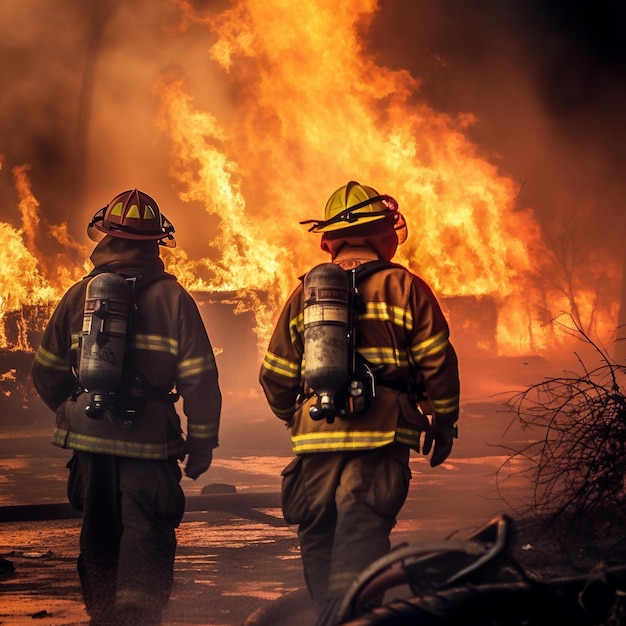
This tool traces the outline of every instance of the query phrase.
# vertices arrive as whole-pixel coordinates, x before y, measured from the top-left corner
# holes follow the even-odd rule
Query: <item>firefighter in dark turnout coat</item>
[[[150,196],[135,189],[118,194],[107,207],[97,212],[88,228],[91,238],[101,239],[91,256],[95,271],[67,291],[48,323],[32,367],[32,379],[41,398],[57,414],[53,444],[74,450],[69,466],[68,495],[72,505],[83,512],[78,568],[86,607],[93,625],[160,624],[162,611],[170,595],[176,545],[175,530],[184,514],[184,495],[180,486],[181,470],[178,462],[186,457],[185,474],[193,479],[208,470],[218,439],[221,399],[214,353],[195,302],[171,274],[166,273],[159,254],[159,244],[174,247],[173,228]],[[80,344],[87,286],[92,276],[110,271],[132,280],[134,301],[122,391],[117,394],[115,403],[95,417],[86,415],[90,394],[80,383]],[[174,404],[180,395],[187,420],[186,439]]]
[[[317,401],[307,384],[306,364],[304,360],[304,289],[301,283],[286,303],[271,339],[260,372],[260,382],[272,411],[290,427],[294,460],[283,472],[283,512],[287,523],[298,525],[305,579],[316,608],[322,616],[332,608],[362,570],[390,549],[390,533],[407,495],[410,477],[409,460],[410,448],[430,454],[430,466],[442,464],[451,452],[459,408],[459,385],[457,357],[449,339],[449,328],[435,297],[424,281],[400,265],[386,263],[362,279],[358,286],[361,304],[356,323],[356,351],[375,370],[376,392],[369,408],[362,414],[347,420],[339,416],[332,421],[311,418],[309,408]],[[345,270],[393,259],[401,235],[406,237],[406,226],[393,198],[379,195],[374,189],[353,181],[334,192],[325,207],[325,221],[315,221],[311,231],[322,233],[321,247]],[[418,389],[424,389],[427,396],[417,397]]]

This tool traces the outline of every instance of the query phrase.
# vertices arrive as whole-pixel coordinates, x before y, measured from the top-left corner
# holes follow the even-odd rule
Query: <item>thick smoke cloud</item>
[[[453,114],[463,111],[473,112],[478,119],[468,134],[503,171],[524,184],[519,196],[520,205],[533,207],[548,228],[555,217],[560,220],[575,213],[588,216],[590,232],[599,227],[598,237],[621,251],[621,243],[613,237],[615,221],[623,225],[625,182],[622,165],[626,157],[626,118],[622,112],[626,94],[626,6],[617,0],[562,2],[547,0],[484,0],[479,3],[445,0],[436,3],[424,2],[381,3],[381,10],[370,35],[371,45],[382,64],[406,68],[422,79],[421,93],[438,109]]]
[[[519,183],[518,208],[533,208],[549,239],[554,240],[573,217],[582,218],[583,232],[592,248],[611,251],[616,265],[623,267],[626,183],[622,165],[626,162],[626,7],[618,0],[589,0],[564,3],[556,0],[379,0],[379,10],[363,32],[364,49],[381,66],[406,70],[421,83],[414,99],[424,99],[432,109],[454,116],[470,113],[476,119],[466,132],[488,161]],[[0,69],[3,79],[0,102],[3,125],[0,135],[0,222],[21,226],[13,169],[29,163],[28,175],[43,218],[50,224],[67,223],[70,236],[89,246],[84,227],[92,214],[117,192],[135,185],[152,193],[169,218],[171,205],[180,208],[178,183],[170,177],[171,145],[155,124],[158,104],[153,89],[157,78],[183,76],[197,110],[208,111],[225,121],[241,102],[208,56],[212,37],[206,25],[188,22],[181,30],[182,11],[174,0],[100,0],[94,3],[69,0],[6,0],[0,4]],[[214,216],[188,202],[176,218],[178,245],[194,259],[207,255],[207,244],[216,228]],[[190,2],[199,13],[216,14],[232,5],[228,0],[197,0]],[[44,253],[57,254],[59,244],[49,239],[37,242]],[[263,179],[244,182],[258,194],[263,191]],[[611,305],[619,297],[611,283]]]
[[[528,0],[465,2],[461,0],[383,2],[364,38],[369,52],[383,65],[406,69],[421,81],[420,94],[436,109],[454,115],[468,111],[477,117],[469,136],[503,172],[520,182],[519,207],[533,207],[549,229],[554,219],[581,211],[594,216],[589,230],[598,229],[597,237],[621,251],[610,222],[622,220],[625,185],[621,167],[626,155],[626,128],[622,111],[626,88],[626,8],[616,0],[563,3],[554,1]],[[0,65],[5,87],[0,95],[0,109],[4,121],[0,147],[0,219],[19,224],[12,168],[29,162],[33,190],[49,223],[68,221],[71,235],[84,240],[84,221],[115,192],[134,184],[149,188],[165,207],[177,201],[176,185],[168,176],[168,141],[155,130],[154,80],[164,73],[185,75],[197,106],[227,114],[230,96],[212,73],[207,51],[211,43],[208,31],[197,24],[176,32],[181,16],[179,6],[167,0],[125,3],[120,0],[80,3],[70,0],[9,0],[0,6]],[[194,2],[195,8],[213,13],[227,7],[229,2]],[[184,228],[182,243],[189,249],[202,245]]]
[[[0,111],[4,121],[0,144],[0,220],[20,226],[13,168],[29,164],[29,179],[43,217],[50,225],[67,222],[70,235],[86,244],[85,227],[92,214],[119,191],[137,186],[155,195],[164,209],[177,201],[177,190],[168,175],[170,154],[166,138],[155,127],[157,102],[152,87],[159,76],[185,75],[200,107],[206,105],[210,93],[212,107],[221,107],[219,86],[211,79],[207,51],[210,41],[205,28],[191,27],[183,33],[175,32],[181,14],[174,2],[141,0],[131,5],[119,0],[83,3],[66,0],[51,3],[44,0],[11,0],[0,7],[0,66],[6,87],[0,94]],[[53,242],[42,240],[38,244],[51,246]]]
[[[0,22],[1,40],[0,69],[3,80],[3,88],[0,92],[0,109],[3,121],[3,128],[0,140],[0,157],[2,161],[0,176],[0,211],[3,220],[10,221],[17,209],[11,168],[28,163],[32,166],[36,190],[43,193],[45,187],[50,197],[54,199],[53,189],[69,183],[73,162],[72,148],[76,129],[77,101],[84,59],[86,18],[72,10],[72,3],[60,1],[56,11],[47,10],[44,2],[9,2],[2,5]]]

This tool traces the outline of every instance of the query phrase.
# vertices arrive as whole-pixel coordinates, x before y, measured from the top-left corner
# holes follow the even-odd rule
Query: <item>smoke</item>
[[[258,120],[258,134],[272,132],[280,142],[280,120],[263,118],[262,103],[250,101],[246,73],[228,80],[208,52],[216,38],[206,24],[185,19],[185,9],[190,6],[201,16],[218,16],[237,0],[3,0],[0,4],[0,72],[4,82],[0,91],[0,220],[20,229],[23,222],[15,173],[26,171],[41,216],[40,230],[52,225],[53,236],[35,241],[43,257],[55,258],[74,241],[90,247],[84,228],[95,211],[123,189],[138,187],[154,196],[165,214],[176,223],[178,247],[192,258],[203,258],[219,227],[219,216],[209,214],[199,201],[180,201],[181,183],[171,176],[171,142],[157,125],[159,102],[154,88],[159,80],[183,79],[195,111],[209,112],[227,125],[235,115]],[[401,71],[409,103],[424,102],[435,111],[474,122],[462,129],[485,159],[518,184],[517,209],[533,208],[548,239],[555,238],[575,218],[582,223],[583,235],[596,250],[610,250],[619,265],[626,249],[620,239],[625,225],[626,163],[626,9],[622,0],[436,0],[378,0],[378,9],[361,29],[365,54],[371,55],[379,66]],[[206,309],[214,345],[220,349],[220,370],[230,407],[259,410],[258,397],[245,395],[258,370],[250,318],[201,300],[200,307]],[[340,146],[344,138],[339,128],[334,143],[322,154],[301,154],[291,136],[274,150],[291,156],[294,172],[312,170],[328,188],[304,187],[292,193],[294,230],[298,219],[319,217],[319,213],[295,213],[299,203],[320,207],[331,190],[345,182],[326,179],[334,145]],[[464,398],[487,397],[493,384],[516,386],[538,371],[523,372],[521,366],[507,375],[501,362],[464,374]],[[242,180],[249,212],[272,206],[263,174],[281,172],[270,165],[260,175]],[[375,0],[321,0],[341,17],[355,6],[376,5]],[[23,372],[25,386],[30,354],[7,353],[4,370]],[[5,414],[20,419],[21,398],[15,393]],[[338,53],[346,43],[337,37],[334,49],[318,51],[320,55]],[[344,128],[346,135],[368,135],[368,128]],[[337,103],[343,98],[342,86],[333,84]],[[372,150],[370,172],[376,171],[378,155]],[[412,237],[428,237],[411,223]],[[259,62],[246,72],[268,70]],[[319,76],[298,76],[303,85]],[[221,206],[224,217],[237,206]],[[5,262],[18,275],[13,257]],[[293,250],[294,265],[302,249]],[[212,328],[222,332],[216,343]],[[259,429],[249,429],[258,438]]]
[[[519,206],[532,206],[548,230],[561,227],[563,221],[582,214],[588,221],[589,232],[599,229],[598,237],[604,247],[610,242],[618,255],[623,246],[616,235],[624,224],[624,199],[626,184],[622,165],[626,156],[626,118],[622,112],[626,94],[626,6],[617,0],[562,2],[547,0],[485,0],[477,4],[458,0],[444,0],[440,2],[383,2],[368,38],[380,64],[405,68],[422,79],[420,94],[439,110],[451,113],[471,111],[478,121],[467,132],[492,162],[520,183]]]
[[[140,0],[131,4],[115,0],[87,3],[62,0],[52,3],[41,0],[8,1],[0,6],[0,67],[5,84],[0,96],[0,113],[5,122],[0,140],[0,219],[19,227],[18,200],[12,170],[28,163],[32,189],[48,224],[68,223],[69,234],[86,244],[85,227],[92,214],[120,191],[138,186],[155,197],[167,215],[169,207],[179,205],[175,184],[168,176],[169,145],[155,125],[157,103],[152,89],[159,75],[185,75],[199,105],[223,110],[219,82],[211,76],[206,29],[190,27],[184,32],[176,32],[180,11],[173,2]],[[192,235],[187,242],[192,249],[195,242]],[[198,211],[197,219],[201,222],[205,212]]]
[[[378,13],[363,35],[369,50],[382,65],[407,70],[422,83],[417,97],[426,98],[435,109],[453,114],[470,111],[478,119],[468,133],[489,159],[522,184],[519,203],[536,209],[540,217],[569,212],[575,205],[616,220],[622,213],[624,184],[620,169],[626,155],[622,106],[626,92],[626,8],[616,0],[564,3],[538,0],[484,1],[478,4],[458,0],[426,1],[397,0],[379,3]],[[199,24],[186,24],[183,30],[180,6],[170,0],[127,2],[108,0],[96,3],[77,3],[70,0],[11,0],[0,7],[1,67],[5,87],[0,95],[0,111],[5,121],[0,147],[0,211],[7,219],[16,211],[11,168],[30,163],[33,189],[49,222],[70,221],[70,229],[79,237],[90,214],[123,187],[144,186],[166,206],[177,203],[175,182],[168,180],[168,147],[165,139],[155,128],[156,101],[152,91],[155,79],[165,74],[185,76],[196,106],[227,116],[231,96],[207,55],[211,35]],[[229,7],[229,2],[195,2],[195,8],[214,14]]]
[[[0,193],[2,218],[6,220],[15,214],[17,203],[11,171],[15,168],[29,163],[35,169],[37,191],[56,187],[55,181],[68,182],[71,165],[71,142],[77,111],[76,95],[80,80],[83,21],[72,11],[72,3],[59,1],[59,10],[52,11],[44,1],[3,3],[1,10],[0,28],[2,40],[2,51],[0,55],[0,69],[4,85],[0,93],[0,107],[3,123],[0,151],[2,166],[0,173]]]
[[[64,235],[88,246],[84,227],[94,212],[121,190],[139,186],[156,198],[164,213],[176,223],[178,246],[193,258],[206,257],[223,218],[239,206],[221,206],[209,213],[200,199],[181,201],[182,183],[172,177],[171,141],[158,125],[159,98],[154,85],[180,78],[195,110],[215,116],[226,127],[237,114],[246,123],[256,119],[258,133],[277,137],[276,151],[291,156],[290,179],[301,169],[318,168],[320,179],[329,168],[327,154],[301,154],[301,146],[286,132],[280,145],[282,120],[265,115],[270,106],[249,99],[258,72],[266,83],[272,80],[260,60],[228,79],[209,51],[217,36],[211,26],[236,2],[201,0],[103,0],[97,3],[78,3],[72,0],[9,0],[0,6],[0,66],[6,87],[0,95],[0,111],[5,122],[0,142],[0,220],[20,226],[14,171],[27,163],[32,192],[39,203],[42,226],[67,224]],[[409,104],[424,102],[435,111],[474,123],[460,125],[485,159],[518,185],[517,209],[532,208],[542,224],[547,240],[558,240],[567,224],[584,223],[584,236],[596,250],[611,250],[619,265],[624,250],[618,237],[624,221],[626,127],[621,108],[626,94],[626,11],[617,0],[562,3],[551,0],[484,0],[478,4],[457,0],[393,0],[377,2],[364,0],[353,9],[372,16],[362,24],[363,51],[383,67],[401,71],[393,78]],[[270,213],[273,202],[286,199],[268,192],[264,172],[275,178],[281,174],[268,150],[265,170],[240,179],[247,212]],[[335,185],[330,189],[300,188],[288,198],[318,207]],[[297,44],[285,34],[281,54],[297,54]],[[50,238],[39,243],[44,253],[60,243]],[[335,54],[347,43],[337,40],[336,50],[320,51]],[[302,125],[302,132],[315,132],[313,123]],[[367,129],[353,128],[348,134],[367,134]],[[254,142],[242,140],[241,155]],[[376,154],[372,153],[370,173],[376,170]],[[246,43],[240,38],[236,43],[245,54]],[[316,76],[301,76],[303,86]],[[196,19],[187,19],[192,8]]]

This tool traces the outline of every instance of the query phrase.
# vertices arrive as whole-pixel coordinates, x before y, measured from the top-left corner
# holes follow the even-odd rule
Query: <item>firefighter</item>
[[[457,355],[449,339],[449,327],[436,298],[426,283],[403,266],[391,262],[399,244],[406,238],[407,226],[394,198],[379,194],[374,188],[352,181],[332,193],[325,207],[324,220],[309,220],[311,233],[321,233],[321,249],[330,254],[332,262],[347,270],[364,270],[364,276],[357,286],[359,304],[353,335],[357,357],[374,372],[375,390],[369,406],[359,415],[344,418],[338,405],[336,418],[315,420],[318,400],[307,383],[305,348],[306,305],[304,291],[305,277],[289,298],[280,315],[261,367],[259,380],[273,413],[290,427],[294,460],[283,470],[282,503],[284,517],[288,524],[297,525],[306,585],[322,624],[356,577],[366,567],[389,550],[391,531],[407,496],[411,474],[409,466],[410,449],[430,456],[430,465],[434,467],[444,462],[452,450],[459,410],[459,383]]]
[[[96,212],[87,229],[91,239],[98,242],[91,255],[94,270],[65,293],[46,327],[32,366],[32,380],[41,398],[57,415],[52,444],[74,451],[69,461],[68,495],[71,506],[83,512],[78,569],[85,604],[92,625],[159,624],[172,587],[177,528],[184,513],[185,498],[180,484],[183,468],[187,477],[195,479],[208,470],[217,441],[222,400],[213,350],[195,302],[173,275],[165,272],[159,245],[175,247],[174,228],[151,197],[135,188],[116,195],[108,205]],[[106,294],[106,286],[94,292],[93,282],[103,275],[124,277],[129,290],[130,312],[115,293]],[[181,396],[187,423],[185,438],[175,403]],[[121,369],[119,389],[108,389],[106,382],[117,369]],[[115,343],[125,328],[126,352],[121,354]],[[104,392],[93,401],[101,369]],[[86,347],[95,323],[95,340]],[[81,373],[90,382],[88,387],[81,379]]]

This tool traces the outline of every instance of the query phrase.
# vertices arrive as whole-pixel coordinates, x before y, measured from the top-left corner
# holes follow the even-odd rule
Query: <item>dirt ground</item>
[[[179,529],[174,588],[163,626],[264,626],[263,617],[286,596],[299,593],[304,587],[296,530],[285,525],[276,504],[281,468],[289,461],[282,449],[276,450],[275,444],[263,448],[261,439],[250,428],[255,447],[237,437],[241,450],[231,444],[228,429],[206,481],[243,485],[246,490],[267,492],[267,504],[241,514],[226,510],[188,510]],[[496,480],[496,473],[503,460],[501,433],[507,432],[507,445],[514,445],[520,434],[509,428],[510,419],[495,402],[476,401],[463,406],[462,422],[463,430],[450,461],[433,470],[417,455],[411,459],[413,478],[409,497],[392,535],[392,545],[467,537],[496,515],[507,514],[515,519],[516,535],[511,548],[513,556],[531,576],[538,578],[585,576],[600,562],[612,567],[626,567],[626,522],[618,518],[548,528],[539,520],[522,517],[513,502],[523,488],[514,476],[510,487]],[[0,527],[0,624],[14,626],[34,625],[51,626],[88,624],[75,567],[80,527],[79,518],[42,521],[3,521]],[[20,502],[28,483],[28,502],[64,501],[65,459],[46,440],[35,447],[32,438],[13,437],[0,441],[0,463],[5,465],[1,493],[7,495],[7,502]],[[270,626],[308,626],[314,622],[305,604],[303,619],[292,620],[284,614]],[[203,479],[192,485],[196,494],[203,486]],[[299,595],[301,605],[307,596]]]
[[[248,616],[260,607],[303,585],[295,536],[288,527],[244,520],[222,512],[187,514],[179,530],[174,587],[164,622],[168,626],[196,625],[227,626],[243,623]],[[48,626],[88,624],[88,619],[83,607],[76,567],[80,519],[54,521],[4,524],[2,534],[4,572],[0,573],[0,624],[15,626],[39,624]],[[8,571],[9,564],[13,565],[14,571]]]
[[[530,517],[516,520],[516,539],[513,552],[515,558],[529,574],[542,578],[582,576],[588,574],[596,566],[611,568],[624,568],[626,574],[626,523],[623,512],[615,511],[612,519],[606,517],[581,520],[574,522],[562,520],[558,522]]]
[[[276,509],[261,513],[269,517],[255,521],[243,519],[225,512],[197,512],[187,514],[180,528],[174,589],[164,620],[164,626],[225,626],[267,624],[265,614],[282,598],[304,588],[297,539],[293,530],[282,523]],[[87,624],[88,620],[83,608],[75,566],[80,520],[5,523],[2,531],[3,559],[0,563],[0,624],[18,626],[37,624],[53,626]],[[538,579],[587,575],[599,562],[611,567],[623,567],[626,562],[626,540],[612,524],[583,524],[569,528],[547,528],[537,520],[516,520],[516,531],[511,551],[515,559],[531,577]],[[300,606],[299,626],[314,623],[302,621],[301,616],[314,617],[309,608]],[[276,626],[288,626],[294,623],[287,615]]]

